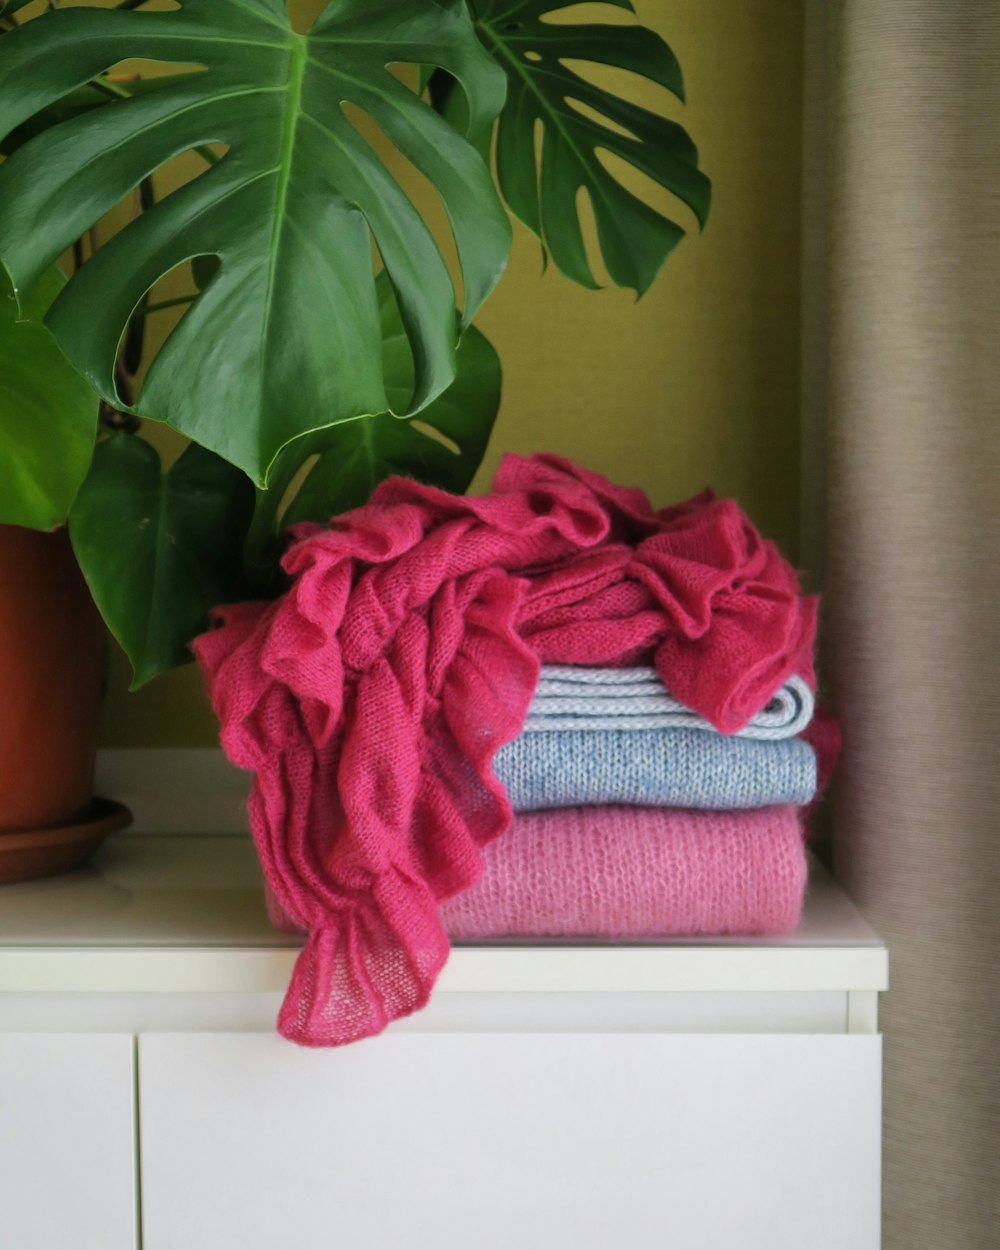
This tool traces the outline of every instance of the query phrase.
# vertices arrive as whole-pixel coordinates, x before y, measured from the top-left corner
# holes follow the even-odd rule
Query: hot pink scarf
[[[212,629],[194,644],[221,727],[221,742],[233,764],[256,773],[248,811],[265,877],[282,911],[308,934],[279,1017],[279,1032],[302,1045],[335,1045],[369,1036],[424,1005],[450,950],[439,906],[481,876],[481,847],[508,829],[512,810],[490,767],[494,753],[520,732],[542,663],[604,666],[654,663],[671,693],[724,732],[734,732],[764,707],[777,687],[797,672],[811,683],[816,601],[800,597],[796,576],[771,543],[764,541],[735,504],[706,495],[657,513],[641,491],[614,487],[598,475],[553,456],[507,457],[488,497],[463,499],[401,478],[383,483],[367,505],[321,526],[297,526],[283,561],[291,589],[277,601],[219,608]]]

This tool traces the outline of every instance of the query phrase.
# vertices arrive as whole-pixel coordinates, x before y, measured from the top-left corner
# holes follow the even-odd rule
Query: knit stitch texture
[[[782,804],[806,805],[816,794],[816,766],[814,750],[802,740],[759,741],[688,729],[656,730],[565,730],[561,732],[525,733],[498,751],[493,766],[515,812],[574,806],[617,804],[703,809],[744,809]]]
[[[732,935],[776,935],[792,931],[799,923],[807,881],[807,866],[801,810],[785,806],[742,813],[612,807],[567,809],[516,816],[508,832],[483,850],[483,874],[475,886],[443,904],[441,915],[450,937],[461,942],[506,938],[575,938],[623,940]],[[289,932],[295,929],[268,890],[268,908],[274,925]]]
[[[507,456],[488,497],[462,498],[400,478],[381,484],[368,504],[329,523],[297,527],[282,563],[291,587],[277,602],[231,605],[214,613],[214,629],[194,642],[230,760],[256,774],[248,810],[266,880],[286,915],[308,933],[279,1016],[279,1031],[306,1046],[339,1044],[367,1036],[424,1005],[450,949],[438,905],[479,880],[482,847],[509,828],[511,804],[492,770],[493,755],[521,732],[542,663],[614,667],[652,664],[674,696],[724,733],[739,731],[794,673],[811,685],[815,601],[801,598],[795,574],[771,543],[762,539],[735,504],[706,495],[657,513],[640,491],[614,487],[598,475],[548,455],[528,460]]]
[[[644,729],[695,728],[717,733],[711,724],[690,710],[668,692],[655,669],[644,667],[615,669],[544,665],[525,723],[524,732],[560,732],[567,729]],[[802,734],[813,718],[815,700],[809,687],[800,677],[793,677],[777,691],[766,707],[737,732],[737,736],[765,740],[778,740]]]
[[[580,937],[621,939],[733,934],[783,934],[797,927],[808,877],[800,812],[788,806],[740,813],[625,808],[569,809],[518,816],[507,833],[483,851],[484,871],[479,883],[444,904],[441,916],[452,939],[475,940],[504,937]]]

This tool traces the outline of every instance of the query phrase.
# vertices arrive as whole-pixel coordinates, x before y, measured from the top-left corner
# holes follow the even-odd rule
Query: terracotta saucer
[[[53,875],[72,870],[85,862],[106,837],[129,826],[134,819],[130,810],[122,804],[110,800],[95,798],[88,816],[71,824],[38,829],[20,830],[0,830],[0,885]]]

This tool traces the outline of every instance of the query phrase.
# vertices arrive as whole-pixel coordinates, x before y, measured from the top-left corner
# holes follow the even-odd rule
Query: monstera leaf
[[[501,191],[514,214],[541,238],[554,263],[567,277],[588,288],[597,286],[586,252],[577,203],[579,190],[587,191],[593,208],[601,251],[610,277],[618,285],[643,294],[655,279],[666,258],[685,233],[682,227],[627,190],[600,160],[602,151],[620,158],[689,205],[701,225],[706,221],[710,200],[710,182],[697,168],[697,150],[682,126],[596,86],[569,67],[567,61],[598,63],[635,72],[684,100],[681,70],[673,53],[656,33],[636,25],[556,24],[543,20],[558,10],[575,7],[577,0],[474,0],[480,37],[509,77],[508,98],[497,128],[496,161]],[[603,0],[612,6],[634,12],[631,0]],[[540,123],[543,133],[540,155],[536,157],[536,129]]]
[[[0,143],[0,155],[8,156],[19,147],[49,127],[105,105],[109,100],[94,87],[86,86],[74,91],[33,116],[23,125],[7,134]]]
[[[47,270],[19,312],[10,287],[0,278],[0,523],[47,530],[63,522],[90,465],[97,428],[98,400],[93,388],[72,368],[41,319],[66,282],[58,269]]]
[[[91,470],[70,515],[70,535],[74,551],[101,614],[133,664],[135,689],[170,667],[191,660],[188,642],[207,627],[210,609],[217,604],[246,597],[247,591],[243,576],[243,545],[254,507],[254,489],[245,475],[212,453],[192,444],[166,473],[154,448],[137,435],[119,434],[97,445]]]
[[[388,70],[394,64],[435,64],[457,79],[469,103],[470,127],[479,128],[502,108],[505,78],[478,41],[465,0],[333,0],[306,36],[293,32],[283,0],[184,0],[177,11],[116,11],[79,7],[48,12],[0,38],[0,73],[4,102],[0,130],[9,132],[124,58],[141,57],[191,69],[165,86],[52,126],[16,150],[0,168],[0,256],[19,292],[26,292],[59,253],[156,169],[186,150],[209,144],[227,145],[222,159],[122,230],[74,276],[46,319],[69,357],[109,402],[125,409],[114,383],[114,363],[124,327],[144,294],[162,275],[196,256],[215,256],[219,267],[153,361],[133,411],[162,420],[263,482],[281,446],[308,432],[390,407],[383,374],[372,240],[394,289],[415,363],[413,392],[400,400],[399,414],[418,412],[449,387],[455,375],[459,327],[454,286],[431,230],[358,126],[366,116],[431,183],[447,210],[462,272],[466,324],[503,272],[510,228],[484,162],[471,145]]]
[[[488,340],[474,326],[465,333],[458,354],[458,377],[449,389],[415,419],[401,419],[388,413],[341,425],[313,436],[316,461],[282,519],[282,526],[306,520],[325,522],[333,515],[364,504],[378,483],[393,475],[408,476],[461,495],[469,487],[485,453],[500,404],[502,375],[499,358]],[[396,304],[386,284],[382,284],[381,316],[386,379],[390,402],[399,402],[412,390],[413,362]],[[295,443],[285,454],[299,451]]]
[[[154,79],[139,79],[123,84],[111,84],[106,78],[98,78],[76,89],[35,113],[23,124],[11,131],[0,142],[0,155],[8,156],[18,148],[50,127],[72,119],[80,115],[106,106],[115,99],[124,99],[166,89],[176,76],[165,75]]]

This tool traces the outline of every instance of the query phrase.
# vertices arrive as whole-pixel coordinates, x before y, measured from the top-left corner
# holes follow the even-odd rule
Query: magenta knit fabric
[[[707,495],[656,513],[641,492],[614,487],[601,477],[555,457],[506,457],[489,496],[464,499],[400,478],[382,484],[367,505],[322,526],[299,526],[283,561],[291,589],[277,602],[223,607],[195,647],[221,727],[222,746],[235,764],[256,773],[248,811],[267,882],[284,913],[308,934],[279,1017],[281,1034],[304,1045],[335,1045],[370,1035],[425,1004],[449,949],[438,905],[479,880],[482,847],[508,829],[513,813],[490,764],[497,750],[520,732],[542,663],[606,666],[654,663],[672,694],[725,733],[736,731],[763,708],[777,687],[797,672],[811,683],[815,601],[800,597],[796,576],[772,544],[763,540],[734,503]]]
[[[484,873],[477,884],[444,904],[441,915],[451,939],[478,940],[509,936],[637,939],[673,936],[779,934],[793,930],[799,921],[808,876],[800,809],[784,806],[741,812],[706,812],[628,807],[569,808],[518,815],[505,835],[483,850]]]

